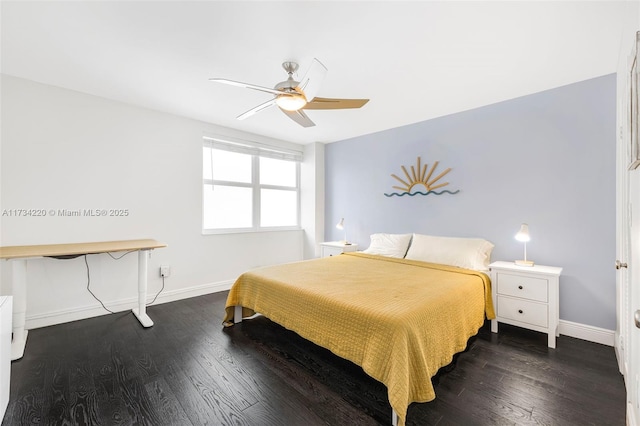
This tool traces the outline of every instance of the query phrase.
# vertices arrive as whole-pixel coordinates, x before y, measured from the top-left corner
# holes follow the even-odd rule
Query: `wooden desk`
[[[62,244],[44,245],[14,246],[0,247],[0,259],[12,260],[13,325],[12,361],[23,357],[28,332],[25,328],[26,320],[26,287],[27,259],[33,258],[67,256],[104,253],[110,252],[138,251],[138,306],[132,310],[134,314],[145,328],[153,326],[153,322],[146,312],[146,305],[148,257],[149,251],[153,249],[166,247],[166,244],[150,239],[136,240]]]

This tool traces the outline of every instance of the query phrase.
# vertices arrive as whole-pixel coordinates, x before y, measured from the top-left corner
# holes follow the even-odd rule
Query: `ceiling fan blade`
[[[302,110],[292,111],[288,111],[280,108],[282,112],[286,114],[287,116],[300,125],[306,128],[316,126],[310,119]]]
[[[323,98],[315,97],[312,101],[307,103],[302,109],[310,109],[319,110],[326,109],[349,109],[360,108],[366,104],[370,99],[349,99],[327,98]]]
[[[219,78],[210,78],[209,81],[231,85],[239,87],[252,89],[273,94],[281,94],[290,95],[290,93],[279,90],[261,86],[225,79]]]
[[[296,90],[301,91],[305,96],[308,102],[315,98],[321,87],[327,72],[327,69],[318,59],[314,58],[313,62],[302,79],[297,85]]]
[[[253,108],[238,116],[237,119],[239,120],[243,120],[269,107],[275,104],[275,99],[272,99]]]

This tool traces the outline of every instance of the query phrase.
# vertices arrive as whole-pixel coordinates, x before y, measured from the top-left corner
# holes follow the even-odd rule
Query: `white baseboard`
[[[84,319],[95,317],[108,314],[99,304],[94,305],[47,312],[34,315],[26,315],[26,330],[38,328]],[[163,291],[158,297],[153,305],[155,305],[203,295],[223,291],[229,290],[234,281],[230,280],[220,282],[201,285],[169,291]],[[137,306],[138,298],[128,298],[104,304],[110,311],[119,312],[130,310]],[[156,294],[152,294],[147,296],[147,303],[151,302]]]
[[[559,334],[568,336],[609,346],[614,346],[615,338],[615,331],[578,323],[563,320],[559,320]]]

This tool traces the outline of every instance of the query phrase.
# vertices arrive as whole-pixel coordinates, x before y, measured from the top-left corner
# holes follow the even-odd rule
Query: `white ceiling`
[[[616,72],[625,2],[529,2],[441,1],[420,2],[308,1],[286,2],[153,1],[121,2],[75,1],[66,2],[1,1],[2,73],[296,143],[331,142],[413,123]],[[362,110],[308,111],[316,127],[302,128],[273,107],[241,122],[234,117],[271,98],[270,94],[208,82],[209,77],[222,77],[270,87],[287,77],[280,64],[288,60],[299,61],[301,78],[315,56],[330,69],[318,96],[372,99]]]

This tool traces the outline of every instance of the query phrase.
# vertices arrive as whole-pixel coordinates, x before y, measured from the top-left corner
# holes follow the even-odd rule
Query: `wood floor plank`
[[[182,426],[221,425],[273,426],[290,425],[389,425],[390,411],[385,386],[368,376],[361,368],[302,338],[263,317],[255,318],[229,328],[221,327],[227,291],[149,307],[149,314],[156,325],[144,329],[129,311],[30,331],[25,357],[12,363],[10,402],[1,426],[16,426],[36,424],[59,425],[178,425]],[[446,425],[625,425],[625,391],[613,348],[564,336],[558,337],[556,350],[548,348],[545,334],[501,324],[499,334],[491,333],[488,322],[469,343],[467,350],[456,357],[455,367],[442,369],[433,379],[437,399],[428,403],[413,403],[408,409],[407,426]]]
[[[92,376],[90,362],[82,358],[75,358],[69,362],[68,366],[69,398],[69,403],[70,415],[74,423],[80,426],[86,426],[98,424],[97,396],[94,382]]]
[[[164,365],[163,374],[163,378],[176,397],[178,401],[189,420],[191,425],[211,425],[215,424],[211,411],[205,402],[194,389],[191,382],[186,375],[178,365],[178,360],[173,360]]]
[[[112,373],[120,393],[120,398],[123,402],[126,409],[134,424],[147,425],[153,425],[159,422],[159,414],[155,407],[149,399],[144,388],[145,381],[139,372],[139,364],[135,361],[136,355],[131,351],[135,349],[142,350],[137,344],[137,342],[130,342],[131,346],[113,344],[110,349]]]
[[[57,357],[51,357],[48,369],[52,374],[46,376],[44,389],[46,400],[45,404],[49,409],[46,416],[49,420],[49,424],[62,426],[68,423],[70,416],[70,395],[71,389],[69,379],[69,375],[65,374],[67,370],[64,360]]]
[[[340,424],[329,420],[318,413],[317,406],[309,401],[307,395],[309,390],[305,388],[306,380],[297,378],[292,382],[285,371],[292,367],[286,363],[282,364],[278,359],[271,356],[264,346],[251,344],[252,340],[246,336],[242,326],[227,328],[223,331],[231,340],[236,348],[234,354],[235,358],[247,369],[253,373],[253,379],[257,385],[256,391],[262,407],[253,406],[250,412],[276,410],[278,415],[271,417],[280,418],[279,422],[266,424],[279,424],[286,419],[286,424]],[[343,400],[333,406],[337,409],[337,415],[342,410],[353,410],[353,407],[344,407]],[[355,412],[351,420],[363,415],[359,412]],[[335,393],[329,391],[330,397],[335,398]],[[233,347],[228,350],[233,352]]]
[[[221,353],[205,343],[194,349],[193,356],[202,367],[211,375],[216,378],[216,382],[223,388],[224,392],[232,397],[239,409],[243,410],[253,405],[257,402],[254,392],[256,383],[251,381],[247,381],[245,372],[239,369],[229,371],[220,361],[215,355]]]
[[[149,383],[145,387],[151,401],[154,406],[158,408],[160,421],[157,426],[164,425],[170,426],[173,425],[181,425],[189,423],[188,417],[170,388],[163,378],[159,378]]]
[[[224,424],[230,424],[239,425],[248,424],[243,418],[241,414],[243,404],[234,400],[233,396],[226,393],[224,387],[218,382],[211,379],[208,372],[192,356],[182,358],[186,368],[183,368],[183,372],[191,386],[190,393],[196,395],[205,402],[211,417],[217,419]]]
[[[46,409],[45,383],[47,371],[46,364],[46,360],[36,356],[25,356],[21,365],[14,369],[14,365],[19,362],[12,362],[12,367],[10,389],[10,399],[5,416],[5,420],[9,420],[6,426],[15,425],[21,425],[38,424],[45,415]],[[4,426],[5,422],[1,423]]]
[[[122,392],[123,381],[121,376],[117,372],[117,366],[122,363],[113,359],[119,351],[115,346],[123,343],[116,341],[104,339],[98,346],[99,350],[92,355],[93,361],[93,376],[97,394],[100,417],[104,419],[108,419],[113,425],[126,425],[133,424],[133,418],[127,408]]]

